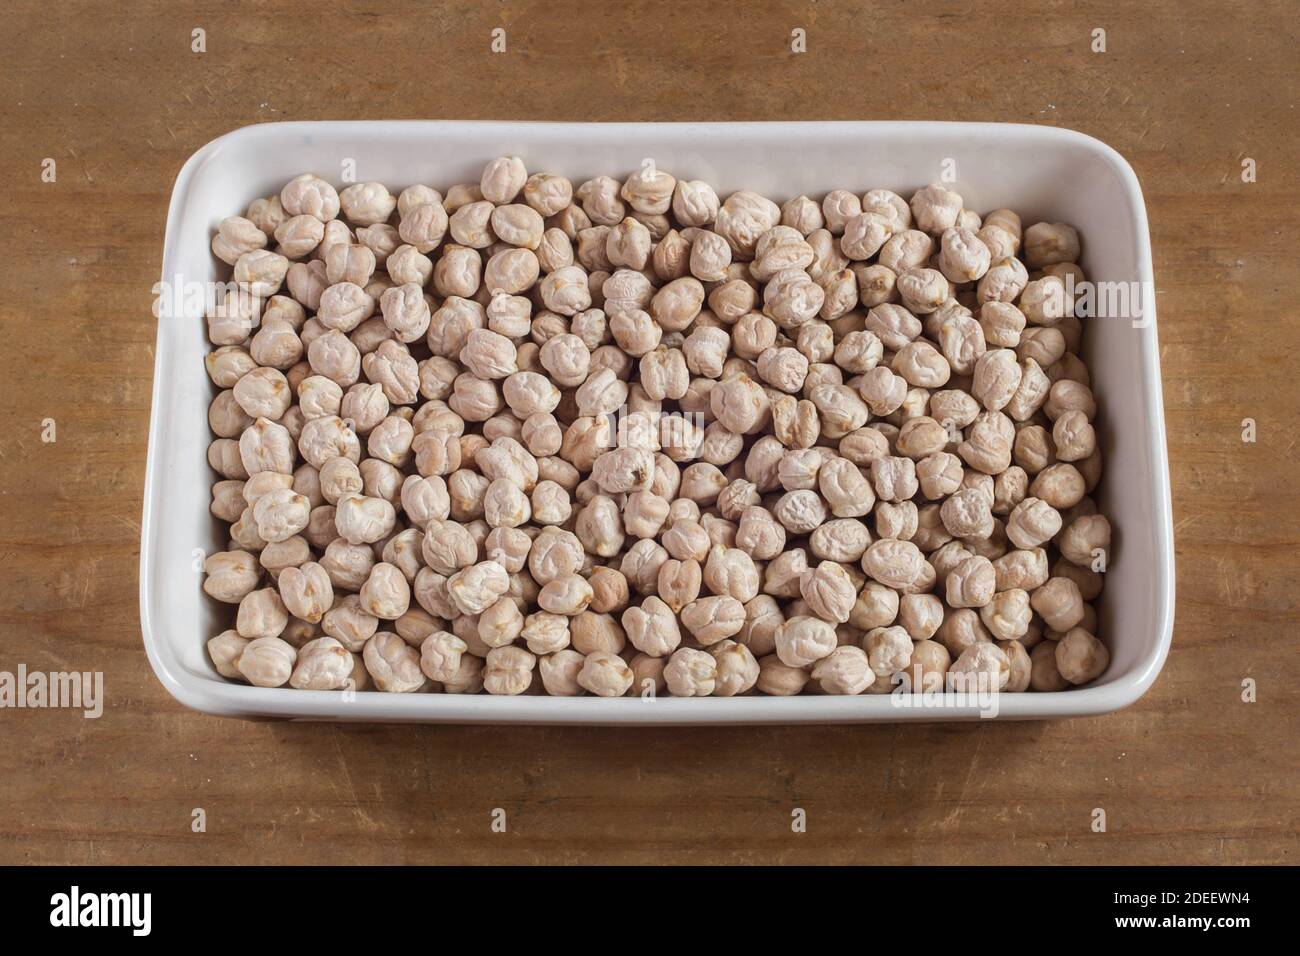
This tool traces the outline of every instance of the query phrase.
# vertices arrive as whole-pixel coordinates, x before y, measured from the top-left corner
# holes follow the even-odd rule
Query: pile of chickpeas
[[[213,516],[229,524],[229,549],[206,557],[205,593],[237,609],[232,627],[207,642],[218,673],[259,687],[449,693],[703,696],[891,693],[903,680],[911,690],[952,690],[955,678],[1006,691],[1057,691],[1097,679],[1109,665],[1096,614],[1111,532],[1091,495],[1102,474],[1093,400],[1067,281],[1083,282],[1076,229],[998,209],[981,218],[947,185],[922,187],[908,201],[885,188],[776,202],[748,190],[721,198],[705,181],[680,180],[648,163],[623,181],[601,175],[578,185],[507,156],[488,163],[478,183],[407,187],[397,196],[375,181],[336,187],[309,173],[219,224],[211,249],[234,273],[208,318],[207,372],[218,391],[210,407]]]

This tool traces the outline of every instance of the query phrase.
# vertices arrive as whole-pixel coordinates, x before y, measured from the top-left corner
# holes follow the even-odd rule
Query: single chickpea
[[[634,675],[632,670],[617,653],[597,652],[586,657],[575,679],[578,685],[593,694],[603,697],[616,697],[625,695],[633,683]]]
[[[834,360],[836,365],[853,374],[861,374],[877,367],[883,359],[884,347],[880,339],[874,332],[863,330],[850,332],[841,339],[834,351]]]
[[[929,500],[940,500],[956,492],[960,486],[963,475],[963,471],[960,459],[955,455],[945,452],[937,452],[923,458],[916,463],[916,472],[919,486],[923,495]]]
[[[728,596],[706,596],[693,601],[683,607],[680,613],[681,622],[700,644],[710,646],[740,633],[746,622],[746,610],[742,603]]]
[[[943,620],[944,609],[942,601],[936,596],[932,594],[913,593],[902,596],[898,604],[898,623],[913,641],[924,641],[934,636]]]
[[[627,208],[619,197],[621,186],[616,180],[607,176],[599,176],[580,185],[575,194],[592,223],[605,226],[612,226],[620,222],[625,218]]]
[[[943,503],[940,510],[940,517],[945,528],[953,537],[981,539],[989,537],[993,530],[992,503],[983,491],[973,488],[964,488],[953,493]]]
[[[566,648],[538,658],[538,669],[544,688],[550,696],[580,696],[585,690],[579,683],[578,676],[584,667],[587,658],[575,649]]]
[[[299,649],[295,665],[288,683],[297,689],[314,690],[338,690],[346,686],[354,667],[354,659],[351,653],[338,641],[331,637],[325,636],[307,642]]]
[[[782,207],[781,214],[781,225],[793,228],[806,238],[810,233],[825,227],[825,220],[820,206],[804,194],[787,201]]]
[[[810,678],[810,672],[803,667],[796,667],[783,663],[775,653],[763,656],[758,660],[759,672],[755,687],[760,693],[772,696],[792,696],[801,693]]]
[[[378,628],[379,619],[362,609],[359,597],[353,593],[342,597],[321,619],[322,632],[335,639],[350,652],[360,652]]]
[[[862,560],[862,568],[871,579],[887,587],[899,590],[909,587],[924,575],[925,559],[919,549],[910,541],[894,539],[882,539],[874,542],[867,548]]]
[[[639,369],[641,384],[647,394],[652,400],[661,401],[665,399],[678,400],[685,395],[691,379],[682,350],[659,347],[641,358]]]
[[[678,648],[670,657],[664,669],[664,678],[669,692],[674,696],[683,697],[708,696],[713,693],[718,675],[718,665],[714,657],[707,652],[688,648]]]
[[[820,420],[816,405],[807,399],[796,399],[792,396],[783,396],[770,404],[774,434],[783,445],[790,448],[808,448],[815,444],[820,435]]]
[[[1059,510],[1073,507],[1082,500],[1087,491],[1087,482],[1080,470],[1071,463],[1057,463],[1047,467],[1034,478],[1029,488],[1029,494],[1041,499],[1052,507]]]
[[[748,647],[731,640],[724,639],[710,646],[707,651],[714,657],[717,667],[713,696],[726,697],[741,695],[749,692],[755,685],[760,673],[758,661]]]
[[[306,528],[310,517],[311,505],[309,499],[289,488],[274,488],[260,497],[252,508],[252,514],[259,538],[269,543],[285,541]]]
[[[332,185],[314,174],[305,173],[294,178],[282,189],[279,198],[284,213],[289,216],[310,215],[324,222],[335,219],[340,211],[340,197]]]
[[[463,656],[468,650],[468,644],[450,632],[438,630],[431,633],[424,638],[420,645],[420,669],[429,680],[441,682],[454,680],[459,673]]]
[[[937,693],[944,691],[945,677],[952,663],[952,658],[947,648],[942,644],[933,640],[923,640],[915,643],[912,648],[912,656],[906,674],[911,691],[915,693]]]
[[[1008,658],[1009,664],[1009,675],[1007,683],[1002,687],[1003,692],[1018,693],[1028,690],[1031,684],[1033,664],[1029,651],[1021,641],[1017,640],[999,641],[998,646]]]
[[[796,490],[783,495],[773,507],[773,513],[787,531],[797,535],[810,533],[818,527],[826,520],[827,514],[826,504],[816,492],[811,490]]]
[[[763,289],[764,312],[782,329],[793,330],[813,320],[824,306],[825,290],[806,272],[801,269],[787,269],[775,274]]]
[[[553,614],[568,616],[576,616],[587,609],[593,597],[592,588],[586,580],[577,574],[569,574],[551,580],[543,586],[538,597],[538,604],[543,610]]]
[[[867,655],[871,670],[876,677],[891,677],[896,674],[907,670],[911,662],[913,647],[912,639],[904,628],[899,626],[877,627],[867,633],[863,640],[864,649]]]
[[[491,161],[485,167],[479,185],[480,191],[484,199],[499,206],[512,202],[525,187],[528,177],[524,162],[518,157],[501,157]]]
[[[905,308],[918,315],[928,314],[937,310],[950,297],[950,287],[947,279],[938,270],[926,268],[915,268],[905,270],[898,274],[896,287]]]
[[[362,609],[373,616],[385,620],[395,620],[405,614],[409,607],[411,594],[410,585],[400,569],[391,564],[381,562],[374,565],[366,582],[362,585],[359,595]]]
[[[395,633],[380,630],[366,643],[363,656],[365,668],[379,690],[384,692],[409,693],[417,691],[424,687],[427,679],[421,669],[421,653]]]
[[[812,679],[818,681],[823,692],[834,695],[859,695],[875,682],[876,675],[872,669],[866,652],[856,646],[846,645],[837,648],[814,665],[811,672]]]
[[[925,389],[937,389],[946,384],[951,376],[951,369],[947,360],[940,351],[928,342],[919,340],[910,342],[897,352],[891,364],[892,370],[904,379],[908,384]]]
[[[912,223],[912,214],[907,202],[898,194],[886,189],[873,189],[866,192],[861,198],[863,212],[872,212],[885,218],[897,232],[909,228]]]
[[[1055,646],[1054,657],[1057,671],[1064,680],[1075,685],[1087,683],[1102,675],[1109,663],[1109,653],[1105,645],[1092,634],[1080,627],[1076,627],[1069,630]]]
[[[1052,438],[1059,461],[1076,462],[1090,457],[1097,450],[1097,441],[1095,432],[1085,413],[1079,410],[1069,410],[1057,417],[1052,430]]]
[[[880,366],[867,371],[858,381],[858,390],[871,415],[882,416],[890,414],[898,409],[903,403],[907,394],[907,381],[886,367]],[[865,423],[865,419],[856,425],[853,430]],[[824,388],[830,386],[818,386]]]
[[[960,195],[939,184],[932,184],[914,193],[910,203],[910,208],[918,229],[933,236],[941,236],[945,231],[954,227],[963,206],[963,201]]]
[[[1041,279],[1028,282],[1016,303],[1028,322],[1036,326],[1051,327],[1055,326],[1072,313],[1074,303],[1061,279],[1055,276],[1046,276]]]
[[[982,642],[971,645],[961,652],[948,670],[955,687],[959,691],[984,693],[1001,691],[1009,683],[1011,675],[1011,662],[1006,653],[995,643]]]
[[[468,530],[456,521],[430,521],[427,525],[421,551],[425,563],[435,572],[450,576],[475,563],[478,555],[478,545]]]
[[[326,570],[319,563],[307,562],[298,567],[287,567],[280,572],[278,582],[279,591],[286,608],[293,616],[310,623],[318,623],[332,606],[334,598],[333,588]]]
[[[1067,526],[1059,539],[1058,544],[1062,557],[1076,565],[1085,568],[1093,567],[1099,556],[1103,558],[1110,549],[1111,529],[1108,520],[1100,514],[1079,516]]]
[[[1077,231],[1072,227],[1063,223],[1051,223],[1041,222],[1030,226],[1024,233],[1025,261],[1030,268],[1038,269],[1058,263],[1073,263],[1078,261],[1080,250],[1080,241]]]
[[[866,524],[855,518],[837,518],[827,522],[813,532],[809,541],[809,548],[813,555],[819,558],[844,564],[855,564],[860,561],[871,541],[871,534]]]
[[[1030,594],[1030,602],[1033,609],[1052,631],[1066,632],[1075,627],[1083,620],[1085,612],[1084,602],[1078,586],[1073,580],[1063,577],[1052,577]]]
[[[889,220],[875,212],[862,212],[849,218],[843,223],[840,241],[840,248],[844,255],[852,261],[865,261],[874,257],[893,234],[893,226]]]
[[[622,613],[622,624],[628,639],[637,650],[652,657],[664,657],[674,652],[682,641],[676,618],[671,608],[656,595],[645,599],[640,606],[630,607]]]
[[[721,382],[710,392],[710,407],[713,414],[729,432],[740,435],[753,434],[761,428],[769,413],[770,405],[767,395],[759,385],[746,375],[739,375]]]
[[[528,177],[522,188],[525,202],[543,216],[553,216],[571,204],[573,191],[572,182],[564,177],[539,172]]]
[[[896,502],[906,501],[914,496],[918,489],[915,463],[909,458],[890,456],[883,456],[873,460],[871,464],[872,483],[877,497],[883,501]]]
[[[560,620],[567,623],[574,649],[585,655],[598,652],[621,653],[626,649],[627,635],[617,619],[612,614],[587,611],[572,618],[561,618]]]
[[[447,588],[449,597],[462,614],[469,615],[481,614],[506,593],[509,585],[508,575],[504,567],[495,561],[484,561],[460,569],[449,576]]]
[[[1041,692],[1062,691],[1072,685],[1060,673],[1056,661],[1057,643],[1045,641],[1030,648],[1030,680],[1029,685],[1032,690]]]
[[[731,246],[735,256],[743,261],[752,260],[758,239],[780,221],[780,208],[774,203],[752,191],[739,191],[730,195],[720,206],[714,221],[714,231],[723,236]]]
[[[991,263],[991,254],[987,245],[981,241],[974,230],[965,228],[950,228],[942,233],[939,260],[939,269],[949,281],[955,284],[977,281],[988,271]]]
[[[1012,641],[1021,638],[1028,632],[1032,614],[1028,592],[1017,588],[997,592],[988,603],[979,609],[981,620],[994,637],[1002,641]]]
[[[787,393],[798,393],[802,387],[807,374],[809,364],[807,358],[795,348],[767,348],[758,357],[758,371],[761,378],[775,388]]]
[[[800,578],[800,595],[814,616],[835,623],[847,623],[858,592],[844,566],[831,561],[822,561],[817,567],[806,572]]]
[[[969,427],[965,439],[958,445],[957,454],[974,470],[988,476],[999,474],[1010,466],[1015,429],[1010,419],[999,411],[986,411],[980,413]]]
[[[827,228],[834,236],[842,235],[848,222],[862,213],[862,203],[858,196],[847,190],[833,190],[824,197],[821,208]]]
[[[279,687],[287,683],[293,674],[298,652],[293,646],[278,637],[266,636],[247,641],[233,665],[243,678],[256,687]]]
[[[638,271],[645,268],[649,260],[653,241],[649,229],[643,224],[630,216],[611,227],[606,235],[606,259],[614,268],[626,268]]]
[[[255,589],[261,578],[261,571],[255,556],[244,551],[234,550],[214,553],[204,560],[205,579],[202,586],[206,594],[223,603],[238,604]]]
[[[981,305],[981,319],[983,322],[983,307],[988,305],[1009,306],[1021,297],[1029,282],[1028,272],[1023,264],[1012,255],[1000,258],[995,258],[992,264],[978,282],[976,298]],[[1004,310],[995,310],[991,315],[1002,316],[1004,321],[1012,321],[1017,314],[1023,320],[1025,315],[1016,309],[1014,315]]]
[[[796,616],[782,623],[775,633],[776,653],[782,663],[792,667],[807,667],[830,655],[838,645],[834,628],[831,624],[814,617]]]
[[[671,209],[678,222],[685,227],[706,227],[715,220],[720,206],[719,199],[711,186],[699,180],[676,180],[671,199]]]
[[[543,611],[528,615],[524,622],[522,628],[518,635],[527,645],[530,652],[541,655],[557,652],[569,646],[572,639],[569,616]],[[484,634],[480,624],[480,635],[484,637],[486,643],[492,644],[493,640]],[[505,646],[501,642],[495,646]]]
[[[244,680],[243,675],[238,666],[241,655],[250,642],[233,630],[227,630],[208,640],[206,647],[215,668],[221,676],[234,680]]]
[[[531,686],[537,657],[525,649],[513,646],[505,646],[491,649],[486,656],[483,672],[484,689],[490,694],[503,695],[518,695],[524,693]]]
[[[770,511],[755,504],[745,508],[741,514],[735,537],[735,545],[756,560],[771,560],[783,552],[787,538],[785,528]],[[691,528],[683,530],[682,535],[674,538],[674,542],[681,542],[686,546],[693,545],[698,551],[699,539],[686,536],[693,531],[705,534],[697,523],[691,522]]]

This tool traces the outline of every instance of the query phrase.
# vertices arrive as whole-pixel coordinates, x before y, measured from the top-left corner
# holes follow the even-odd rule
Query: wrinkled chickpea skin
[[[1008,208],[977,215],[952,184],[932,184],[905,198],[886,189],[835,189],[778,203],[751,190],[719,196],[709,184],[654,167],[570,180],[506,155],[488,163],[477,183],[395,190],[375,181],[336,186],[310,172],[216,226],[210,249],[239,290],[205,317],[210,339],[211,515],[229,525],[228,545],[205,560],[203,588],[234,624],[207,643],[218,674],[260,686],[309,689],[587,696],[889,693],[897,673],[921,687],[976,674],[1009,691],[1057,691],[1100,678],[1110,661],[1096,612],[1115,537],[1093,494],[1101,476],[1101,427],[1066,282],[1083,279],[1081,236],[1068,223],[1024,222]]]

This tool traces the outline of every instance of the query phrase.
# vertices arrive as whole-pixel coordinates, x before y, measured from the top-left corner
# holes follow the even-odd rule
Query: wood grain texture
[[[0,437],[0,666],[105,671],[109,701],[99,721],[60,711],[0,711],[0,862],[125,863],[559,862],[1296,863],[1300,805],[1296,419],[1300,407],[1296,45],[1300,10],[1294,3],[1161,0],[1140,4],[985,2],[753,3],[723,6],[680,2],[233,3],[48,4],[10,0],[1,34],[0,387],[7,419]],[[1071,127],[1106,140],[1132,161],[1147,194],[1154,248],[1177,537],[1178,605],[1174,648],[1155,688],[1125,713],[1054,723],[858,727],[652,730],[343,726],[240,722],[191,714],[166,695],[147,664],[139,637],[136,564],[155,330],[149,313],[170,189],[181,163],[208,139],[245,124],[282,119],[531,118],[560,120],[929,119],[1035,122]],[[507,29],[508,54],[489,53],[489,32]],[[1258,703],[1239,701],[1243,677],[1259,681]],[[794,27],[808,31],[808,53],[788,52]],[[58,183],[40,182],[42,158],[58,160]],[[1092,28],[1107,29],[1108,52],[1089,52]],[[791,808],[808,811],[808,833],[791,833]],[[1108,833],[1090,832],[1092,808],[1107,809]],[[492,809],[507,810],[508,833],[489,832]],[[1258,161],[1258,183],[1241,183],[1242,158]],[[190,53],[192,28],[207,30],[207,53]],[[192,808],[207,810],[208,832],[190,832]],[[1242,444],[1244,417],[1258,421],[1259,442]],[[57,443],[40,442],[44,418],[57,420]]]

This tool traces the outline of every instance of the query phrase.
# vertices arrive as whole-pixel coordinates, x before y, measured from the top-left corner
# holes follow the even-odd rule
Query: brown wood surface
[[[0,386],[0,668],[103,670],[108,708],[98,721],[66,711],[0,710],[0,862],[561,862],[1187,863],[1297,862],[1298,838],[1297,425],[1300,404],[1296,69],[1300,8],[1295,3],[1168,0],[1139,4],[987,2],[755,3],[452,3],[118,4],[9,0],[1,29]],[[1080,129],[1117,147],[1135,166],[1147,195],[1155,255],[1177,543],[1178,605],[1174,647],[1157,685],[1131,709],[1108,717],[1052,723],[654,730],[293,725],[216,719],[184,710],[158,684],[141,649],[137,602],[138,541],[155,331],[150,311],[171,184],[184,159],[214,136],[242,125],[283,119],[524,118],[567,120],[945,119],[1044,123]],[[489,32],[507,29],[508,53],[489,53]],[[807,30],[808,53],[789,52],[793,28]],[[1089,51],[1094,27],[1107,29],[1107,53]],[[791,833],[792,808],[807,810],[808,832]],[[1240,181],[1243,158],[1258,161],[1258,183]],[[58,160],[57,183],[41,183],[43,158]],[[192,28],[207,30],[207,53],[191,53]],[[508,833],[490,832],[493,808],[507,811]],[[1258,702],[1241,702],[1241,681],[1258,680]],[[207,833],[190,832],[193,808],[206,809]],[[1245,417],[1258,421],[1258,443],[1241,442]],[[44,418],[57,420],[57,443],[41,443]],[[1095,807],[1108,812],[1107,833],[1090,830]]]

